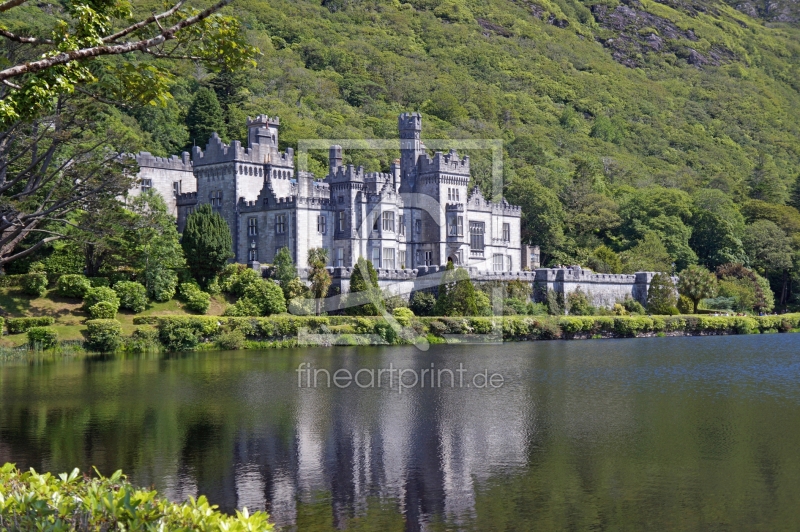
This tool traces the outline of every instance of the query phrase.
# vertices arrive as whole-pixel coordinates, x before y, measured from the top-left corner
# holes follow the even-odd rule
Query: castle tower
[[[258,115],[255,119],[247,118],[248,136],[248,149],[255,145],[260,144],[269,145],[278,147],[278,137],[279,117],[272,118],[266,115]]]
[[[337,168],[341,167],[343,162],[342,153],[342,147],[338,145],[332,145],[329,150],[329,171],[331,175],[336,173]]]
[[[421,114],[416,113],[404,113],[400,115],[398,120],[400,141],[401,158],[400,162],[401,176],[401,182],[412,191],[415,183],[418,160],[423,151],[421,140]]]

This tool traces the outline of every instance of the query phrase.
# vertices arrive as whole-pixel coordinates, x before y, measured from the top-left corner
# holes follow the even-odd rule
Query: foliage
[[[562,315],[563,313],[563,298],[560,293],[557,293],[553,290],[548,290],[546,294],[546,298],[545,302],[547,307],[548,314],[553,316]]]
[[[30,273],[24,276],[22,279],[21,285],[23,293],[36,296],[41,297],[46,293],[48,282],[47,275],[44,273],[40,273]]]
[[[124,347],[125,351],[136,353],[156,353],[160,351],[162,347],[158,339],[158,331],[151,327],[146,326],[144,327],[137,327],[129,338],[125,340]]]
[[[213,133],[217,133],[221,139],[227,141],[227,132],[222,109],[214,91],[202,86],[195,94],[187,114],[186,121],[191,144],[203,147],[207,145]]]
[[[40,530],[44,531],[71,530],[82,532],[105,529],[134,530],[221,530],[233,532],[269,531],[273,529],[266,513],[258,512],[251,514],[245,509],[231,517],[221,513],[202,496],[197,499],[191,498],[186,503],[172,503],[155,492],[134,488],[119,470],[107,478],[100,475],[96,477],[82,476],[77,468],[71,472],[57,475],[36,473],[33,469],[23,472],[10,463],[0,467],[0,493],[3,501],[2,516],[3,526],[16,530]]]
[[[59,277],[57,284],[57,292],[60,296],[69,298],[82,299],[87,291],[91,288],[91,283],[85,276],[77,274],[67,274]]]
[[[679,273],[678,290],[679,294],[690,299],[693,304],[692,313],[696,314],[700,301],[707,298],[711,298],[716,295],[717,285],[717,279],[715,275],[702,266],[692,265]]]
[[[117,320],[111,319],[97,319],[87,321],[86,342],[87,349],[98,352],[108,353],[116,351],[120,346],[122,342],[121,325]]]
[[[146,273],[146,282],[148,286],[148,293],[156,302],[163,302],[171,300],[175,295],[178,282],[178,275],[172,270],[161,268],[155,268]]]
[[[28,347],[33,350],[45,350],[53,348],[58,345],[58,334],[54,329],[47,327],[32,327],[27,330]]]
[[[422,291],[416,291],[411,297],[409,303],[409,309],[417,316],[430,316],[434,315],[434,310],[436,299],[434,295],[428,292]]]
[[[622,273],[623,267],[622,262],[618,254],[607,246],[602,245],[594,249],[587,265],[594,271],[598,273],[617,274]]]
[[[476,291],[467,271],[462,268],[455,268],[452,262],[448,262],[447,267],[441,278],[439,289],[434,310],[436,316],[474,316],[478,315],[476,296]]]
[[[233,254],[231,233],[227,223],[221,215],[213,211],[210,205],[203,204],[187,217],[186,225],[181,242],[186,260],[192,275],[202,288],[207,286],[223,269]]]
[[[648,290],[647,303],[647,311],[652,314],[670,315],[677,304],[677,296],[675,284],[670,276],[664,273],[657,273],[652,279]]]
[[[635,299],[631,297],[626,297],[622,304],[627,311],[632,314],[645,314],[645,309],[640,302]]]
[[[297,271],[292,259],[290,250],[284,246],[277,252],[273,261],[274,271],[274,277],[279,283],[284,293],[284,297],[289,300],[302,294],[296,293],[297,287],[291,283],[298,278]]]
[[[184,307],[190,311],[202,314],[206,313],[210,305],[211,295],[202,291],[195,283],[184,283],[180,285],[180,293],[184,303]]]
[[[113,288],[117,295],[120,301],[119,308],[127,309],[137,313],[144,311],[148,302],[146,288],[141,283],[130,281],[123,281],[115,284]]]
[[[260,279],[247,285],[241,300],[251,302],[257,310],[259,316],[267,316],[282,313],[287,311],[285,300],[280,286],[271,280],[263,279]]]
[[[362,257],[359,257],[353,270],[350,280],[350,288],[347,298],[345,313],[354,316],[372,316],[379,315],[380,310],[383,306],[382,301],[382,295],[378,283],[377,273],[371,262],[367,261]]]
[[[54,324],[55,322],[54,318],[49,316],[43,317],[34,317],[12,318],[6,318],[6,324],[9,334],[18,334],[26,332],[31,328],[36,327],[46,327]]]
[[[578,287],[575,291],[571,292],[567,295],[567,311],[572,315],[584,316],[592,314],[592,308],[586,294]]]
[[[686,295],[680,294],[678,298],[678,301],[676,306],[681,314],[689,314],[696,313],[695,309],[695,305],[693,301],[688,297]],[[708,301],[707,299],[702,301]]]
[[[215,343],[218,348],[222,350],[236,350],[243,349],[246,343],[246,338],[244,334],[241,330],[237,329],[236,330],[228,331],[221,334],[216,338]]]
[[[101,301],[88,308],[88,314],[90,318],[94,320],[101,319],[107,319],[112,320],[116,318],[118,307],[109,301]]]
[[[411,323],[411,321],[415,316],[414,312],[409,308],[399,307],[392,310],[392,314],[401,326],[408,327]]]
[[[96,288],[92,288],[87,291],[84,297],[83,309],[88,312],[90,311],[91,307],[102,301],[105,301],[111,303],[115,311],[120,307],[120,300],[115,291],[107,287],[98,287]]]
[[[310,269],[308,278],[311,284],[311,292],[316,301],[315,306],[316,314],[320,314],[322,306],[322,298],[326,297],[332,281],[330,274],[326,271],[326,266],[328,259],[328,250],[324,248],[311,248],[308,253],[308,265]]]

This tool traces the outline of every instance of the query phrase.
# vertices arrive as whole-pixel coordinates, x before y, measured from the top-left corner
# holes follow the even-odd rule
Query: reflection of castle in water
[[[273,423],[241,431],[234,439],[233,461],[220,484],[218,477],[208,485],[189,474],[169,484],[167,496],[178,498],[203,493],[224,510],[231,511],[235,508],[267,509],[277,524],[287,526],[296,525],[300,506],[322,502],[333,516],[333,525],[342,528],[350,518],[366,515],[370,501],[379,500],[392,505],[405,515],[408,530],[421,530],[433,515],[452,523],[466,522],[475,515],[476,486],[496,473],[513,471],[526,465],[531,426],[530,407],[520,390],[415,389],[399,395],[397,391],[359,390],[334,390],[318,388],[297,390],[292,422],[295,434],[286,438]]]

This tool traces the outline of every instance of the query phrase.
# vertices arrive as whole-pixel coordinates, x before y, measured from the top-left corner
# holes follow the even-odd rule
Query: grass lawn
[[[50,290],[42,297],[35,297],[24,294],[18,287],[0,287],[0,307],[5,317],[29,317],[52,316],[55,320],[54,328],[58,333],[60,340],[83,340],[82,332],[85,328],[84,322],[89,318],[82,309],[82,301],[58,296],[54,290]],[[150,302],[147,308],[138,314],[122,309],[117,315],[117,320],[121,322],[123,335],[130,335],[136,327],[133,323],[133,317],[155,315],[191,315],[195,313],[187,312],[180,301],[175,299],[165,302]],[[226,297],[221,294],[212,297],[207,315],[221,315],[228,304]],[[27,336],[24,334],[8,335],[0,337],[0,347],[17,347],[27,343]]]

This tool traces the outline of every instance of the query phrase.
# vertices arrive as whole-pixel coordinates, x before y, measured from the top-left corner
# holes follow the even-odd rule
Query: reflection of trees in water
[[[692,528],[708,516],[740,515],[759,504],[754,523],[791,523],[786,494],[800,495],[800,466],[791,450],[798,434],[796,405],[743,401],[734,395],[700,396],[674,387],[675,377],[660,380],[675,365],[675,357],[655,366],[646,353],[631,355],[617,342],[591,343],[594,354],[588,356],[577,341],[493,347],[494,353],[454,346],[420,355],[410,349],[343,351],[333,358],[328,351],[283,351],[278,353],[196,354],[169,360],[118,360],[2,368],[0,458],[27,467],[58,471],[95,465],[105,474],[122,467],[137,484],[151,485],[178,499],[203,493],[228,512],[243,505],[270,511],[278,522],[304,531],[350,527],[367,530],[512,529],[585,528],[615,525],[643,529],[665,523]],[[317,367],[412,366],[457,367],[459,360],[502,370],[509,384],[498,391],[414,389],[402,394],[375,390],[297,389],[294,367],[311,359]]]

